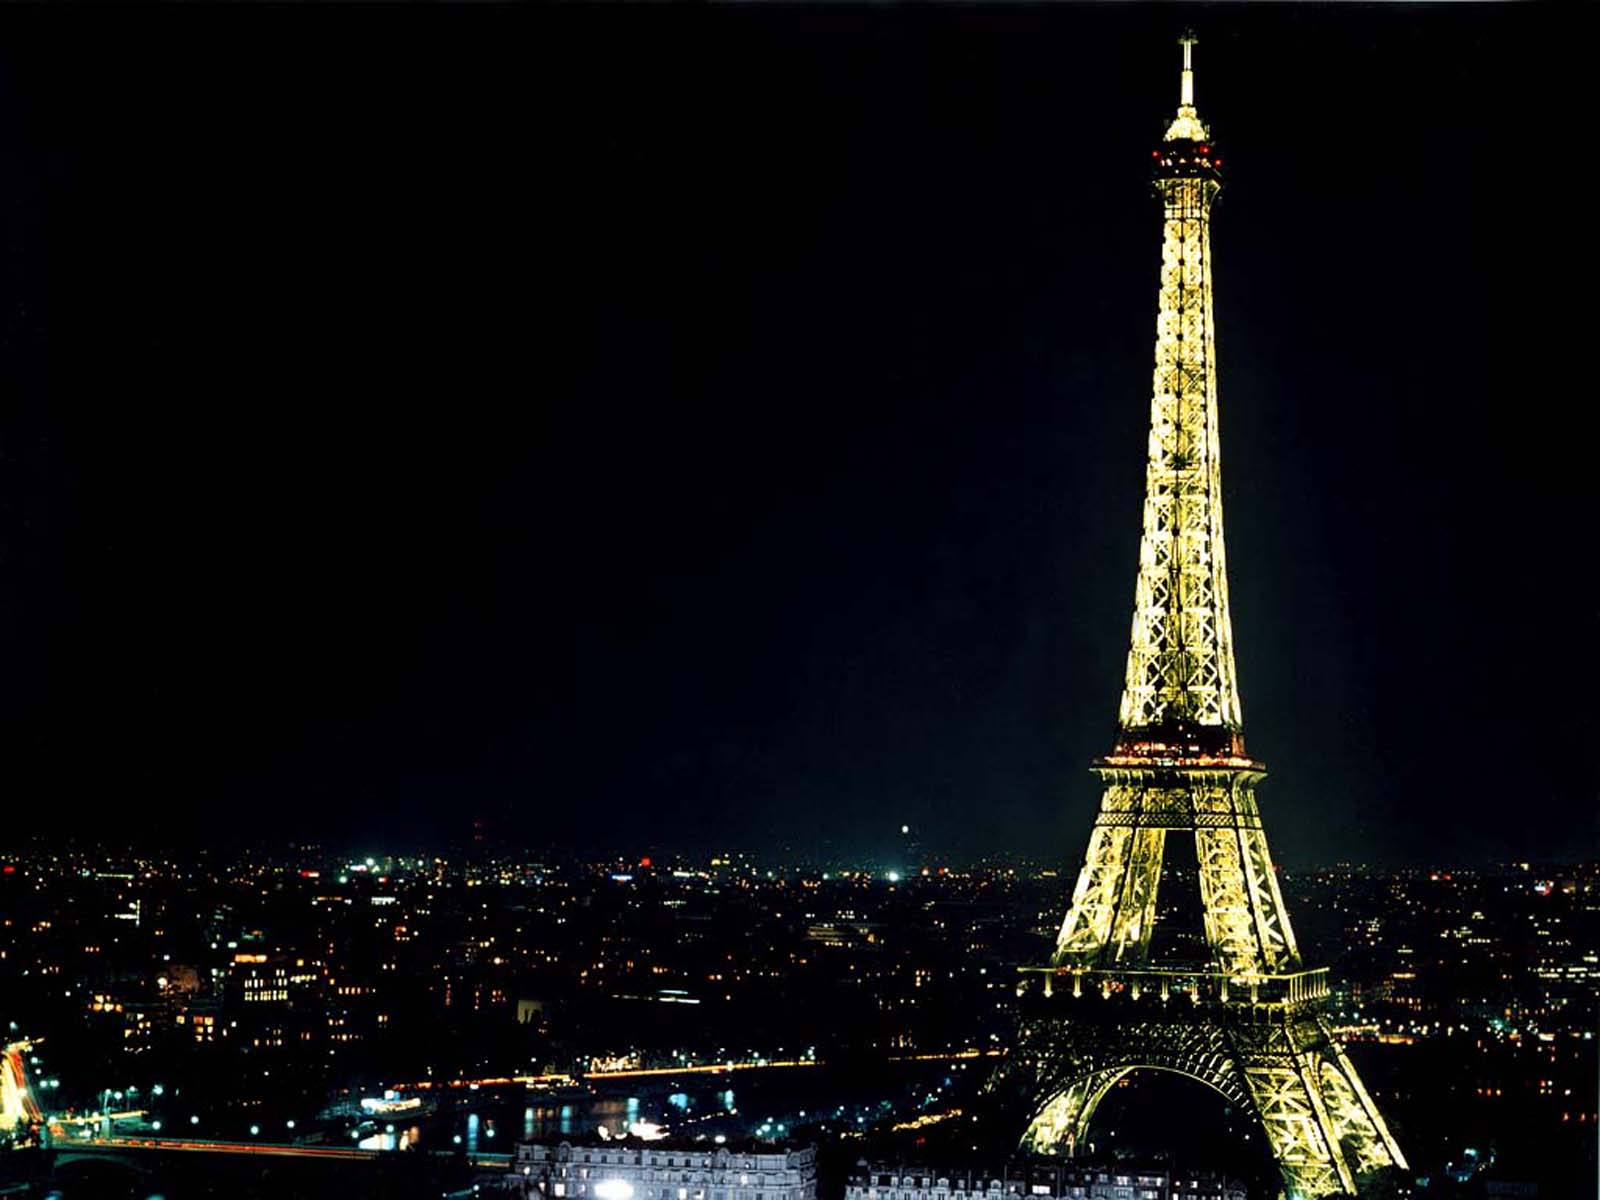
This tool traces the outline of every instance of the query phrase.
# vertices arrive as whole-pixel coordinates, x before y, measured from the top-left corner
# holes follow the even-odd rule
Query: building
[[[584,1144],[519,1142],[506,1186],[517,1196],[559,1200],[816,1200],[816,1147],[785,1149],[764,1143],[739,1146],[684,1145],[623,1139]]]
[[[1047,1200],[1248,1200],[1245,1185],[1211,1173],[1177,1171],[1165,1166],[1141,1166],[1034,1159],[993,1168],[872,1164],[860,1160],[848,1178],[844,1200],[1006,1200],[1011,1197]]]

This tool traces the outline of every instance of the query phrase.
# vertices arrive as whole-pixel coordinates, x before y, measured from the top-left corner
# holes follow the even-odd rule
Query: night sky
[[[1146,164],[1178,98],[1177,31],[1196,26],[1197,100],[1228,165],[1213,227],[1225,500],[1236,642],[1248,744],[1273,769],[1261,795],[1273,848],[1285,865],[1593,857],[1600,842],[1595,332],[1593,24],[1576,7],[926,8],[845,6],[616,9],[172,7],[139,11],[8,9],[0,14],[0,753],[9,829],[186,844],[294,838],[392,851],[459,840],[474,814],[509,848],[788,847],[846,857],[890,852],[908,821],[930,853],[1080,857],[1099,792],[1086,766],[1113,738],[1137,560],[1160,234]]]

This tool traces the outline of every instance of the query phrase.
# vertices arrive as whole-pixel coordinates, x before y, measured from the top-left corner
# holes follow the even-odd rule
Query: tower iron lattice
[[[1184,37],[1180,106],[1153,158],[1154,185],[1164,211],[1153,394],[1139,567],[1118,737],[1111,753],[1092,765],[1104,784],[1102,803],[1051,962],[1023,972],[1024,1026],[1002,1078],[1027,1098],[1024,1149],[1072,1154],[1084,1151],[1090,1119],[1109,1088],[1134,1069],[1165,1069],[1200,1080],[1259,1121],[1291,1199],[1359,1194],[1377,1171],[1407,1164],[1327,1019],[1328,971],[1303,964],[1280,892],[1254,791],[1266,770],[1245,751],[1232,645],[1223,536],[1209,224],[1223,164],[1193,103],[1192,37]],[[1168,838],[1192,836],[1202,933],[1185,956],[1167,960],[1151,954]]]

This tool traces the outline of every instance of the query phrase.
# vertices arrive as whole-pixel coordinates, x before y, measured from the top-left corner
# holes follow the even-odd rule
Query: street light
[[[109,1136],[111,1131],[111,1119],[109,1098],[122,1099],[122,1092],[109,1089],[103,1089],[100,1115],[104,1120],[104,1127],[103,1136]]]

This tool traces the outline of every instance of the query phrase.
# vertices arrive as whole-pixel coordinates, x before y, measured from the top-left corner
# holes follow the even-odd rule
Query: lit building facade
[[[553,1200],[816,1200],[816,1147],[785,1149],[773,1147],[675,1146],[668,1143],[643,1143],[629,1140],[591,1144],[520,1142],[506,1184],[515,1195]]]
[[[997,1170],[971,1166],[959,1168],[859,1163],[848,1178],[844,1200],[1003,1200],[1036,1197],[1042,1200],[1248,1200],[1244,1185],[1212,1173],[1176,1172],[1165,1167],[1138,1167],[1125,1164],[1102,1165],[1080,1162],[1037,1160],[1007,1164]]]

